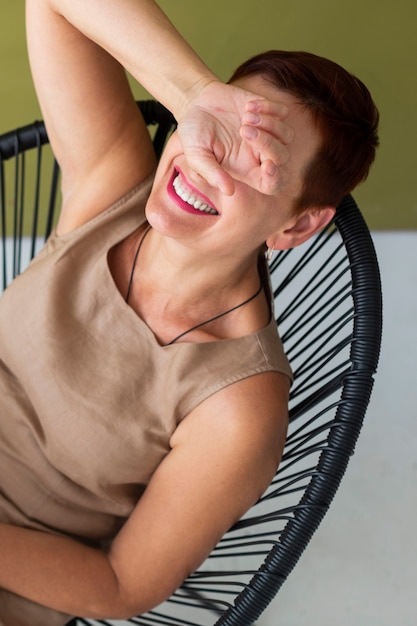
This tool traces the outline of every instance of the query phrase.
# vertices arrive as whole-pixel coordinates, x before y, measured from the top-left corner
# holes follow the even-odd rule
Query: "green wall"
[[[206,2],[195,0],[160,0],[160,4],[202,57],[225,80],[237,64],[250,55],[270,48],[303,49],[330,57],[355,73],[369,86],[379,107],[381,115],[381,146],[376,163],[369,179],[355,194],[362,207],[369,224],[373,229],[417,229],[417,201],[416,197],[417,161],[416,154],[417,132],[417,40],[415,33],[417,21],[417,3],[413,0],[348,0],[259,0],[256,4],[247,0],[213,0]],[[24,0],[0,0],[0,132],[30,122],[39,115],[30,77],[24,41]],[[138,97],[144,93],[135,87]]]

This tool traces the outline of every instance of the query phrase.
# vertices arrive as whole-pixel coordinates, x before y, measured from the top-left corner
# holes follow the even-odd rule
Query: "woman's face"
[[[280,233],[294,224],[293,207],[302,190],[304,172],[320,146],[321,138],[310,113],[292,95],[279,90],[259,76],[253,76],[238,80],[236,85],[254,93],[286,104],[290,110],[286,121],[294,130],[294,138],[288,146],[289,158],[281,168],[282,183],[275,195],[265,195],[242,182],[236,181],[234,194],[230,197],[212,187],[189,167],[183,153],[181,144],[176,132],[170,139],[161,158],[152,192],[147,205],[147,216],[150,223],[160,233],[185,242],[201,251],[222,253],[228,248],[239,248],[243,255],[255,251],[273,234]]]

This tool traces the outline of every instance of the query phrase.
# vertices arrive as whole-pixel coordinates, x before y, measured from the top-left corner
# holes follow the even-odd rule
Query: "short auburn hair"
[[[252,57],[237,68],[229,82],[251,75],[260,75],[279,89],[295,96],[310,112],[321,133],[323,143],[305,172],[303,188],[295,207],[295,212],[301,212],[307,209],[329,206],[336,207],[345,196],[367,177],[379,143],[378,134],[379,113],[366,86],[359,79],[331,60],[306,52],[272,50]]]

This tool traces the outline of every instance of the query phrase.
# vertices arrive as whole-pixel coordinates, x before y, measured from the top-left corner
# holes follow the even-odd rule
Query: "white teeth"
[[[193,195],[191,191],[186,188],[180,180],[179,175],[177,175],[173,182],[174,188],[177,194],[181,199],[189,204],[194,208],[202,212],[217,215],[217,211],[211,207],[202,200]]]

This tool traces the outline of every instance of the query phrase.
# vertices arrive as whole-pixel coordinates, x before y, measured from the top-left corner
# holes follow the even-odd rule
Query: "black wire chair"
[[[127,622],[143,626],[249,626],[255,622],[276,595],[299,559],[331,504],[355,448],[370,397],[379,356],[382,327],[382,300],[378,264],[369,230],[353,198],[348,195],[338,207],[334,221],[316,237],[294,250],[277,253],[270,265],[279,329],[295,375],[290,402],[290,426],[282,461],[274,479],[262,498],[221,540],[205,563],[161,607]],[[59,168],[47,148],[48,140],[42,121],[0,136],[1,265],[3,288],[23,270],[53,229],[58,197]],[[165,141],[175,124],[168,111],[152,100],[138,103],[153,134],[155,150],[159,157]],[[116,624],[121,622],[76,618],[70,625]]]

